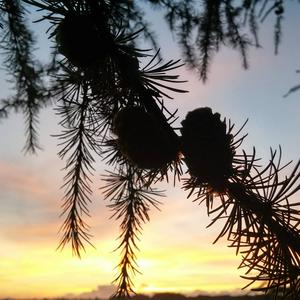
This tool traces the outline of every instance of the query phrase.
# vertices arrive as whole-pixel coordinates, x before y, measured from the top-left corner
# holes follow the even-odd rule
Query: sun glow
[[[116,240],[120,220],[116,221],[109,220],[110,212],[99,190],[101,184],[100,177],[106,167],[97,158],[93,189],[93,202],[89,207],[92,217],[86,220],[91,227],[92,241],[96,249],[88,246],[80,259],[73,257],[69,246],[61,252],[56,250],[59,239],[57,232],[63,220],[58,218],[63,191],[58,189],[63,182],[64,172],[58,171],[66,165],[57,158],[57,139],[49,138],[50,134],[57,134],[62,129],[54,126],[59,122],[50,109],[43,112],[40,116],[41,131],[39,133],[44,150],[36,156],[24,156],[21,152],[24,141],[24,126],[22,117],[14,115],[0,123],[1,148],[0,154],[0,298],[16,297],[18,298],[63,297],[70,294],[79,295],[86,293],[94,298],[102,298],[101,287],[110,287],[118,271],[116,267],[120,259],[120,251],[116,250],[119,241]],[[299,40],[288,34],[284,34],[289,40],[280,50],[280,56],[272,60],[272,47],[266,43],[266,48],[251,54],[251,68],[248,72],[241,71],[240,65],[234,54],[224,48],[221,55],[217,57],[213,64],[209,81],[204,85],[199,83],[198,77],[184,68],[180,69],[181,79],[189,81],[183,85],[190,92],[181,96],[173,95],[174,99],[170,102],[166,99],[167,105],[171,112],[179,108],[179,117],[174,127],[179,126],[187,112],[197,107],[206,106],[212,107],[238,124],[242,124],[249,117],[246,131],[250,134],[242,148],[251,153],[254,145],[262,158],[269,158],[269,146],[282,144],[286,150],[284,160],[297,160],[299,155],[300,101],[292,97],[282,102],[282,94],[291,86],[295,79],[293,71],[299,58]],[[220,231],[221,226],[218,222],[208,229],[206,227],[210,221],[206,214],[206,207],[186,198],[187,194],[181,190],[181,183],[175,189],[172,184],[166,186],[166,197],[162,199],[162,210],[158,211],[154,209],[150,211],[151,222],[143,225],[143,230],[137,242],[137,265],[141,274],[137,273],[132,277],[137,293],[177,292],[189,294],[202,293],[217,293],[238,291],[249,282],[239,278],[245,273],[237,268],[241,261],[240,256],[235,256],[235,250],[227,247],[229,242],[221,240],[215,246],[212,243]],[[163,55],[170,56],[173,60],[179,58],[177,49],[162,29],[161,24],[153,17],[153,25],[157,27],[160,36]],[[296,29],[299,23],[298,9],[292,9],[292,15],[286,15],[286,28]],[[3,80],[1,71],[1,99],[8,97],[2,93],[8,86]],[[262,41],[273,36],[269,34],[262,37]],[[91,294],[93,290],[100,294]],[[38,28],[39,23],[32,25]],[[45,32],[41,31],[46,40]]]
[[[3,219],[4,224],[0,241],[2,246],[0,254],[0,263],[1,297],[61,297],[70,293],[78,295],[92,291],[98,286],[109,286],[117,274],[117,267],[121,254],[115,250],[118,244],[115,238],[118,234],[118,222],[108,221],[109,210],[103,207],[94,213],[92,228],[95,238],[93,242],[96,248],[87,247],[81,259],[72,256],[71,250],[67,248],[60,252],[55,250],[59,241],[57,233],[60,225],[56,212],[53,219],[53,204],[59,196],[54,194],[55,199],[50,199],[48,195],[52,193],[48,185],[43,185],[45,198],[37,199],[35,192],[28,189],[26,196],[26,202],[22,201],[24,194],[20,193],[8,194],[7,201],[1,203],[8,205],[2,208],[2,212],[9,211],[12,202],[23,203],[22,211],[29,211],[34,207],[42,208],[40,203],[49,204],[40,212],[37,208],[30,216],[24,215],[18,218],[16,212],[14,217]],[[196,290],[212,292],[237,289],[244,285],[235,267],[239,264],[239,258],[221,242],[216,245],[212,245],[213,238],[210,233],[203,230],[208,223],[208,219],[205,215],[205,207],[199,207],[191,202],[185,200],[185,194],[176,190],[170,190],[168,205],[163,207],[162,211],[151,210],[151,222],[145,225],[138,244],[140,251],[137,255],[138,270],[143,274],[136,274],[134,278],[136,291],[141,293],[174,292],[191,293]],[[20,177],[26,177],[26,172],[18,172]],[[22,182],[21,178],[15,185]]]
[[[233,266],[238,264],[239,258],[232,255],[232,251],[225,251],[230,249],[221,247],[216,247],[212,245],[205,246],[203,250],[201,246],[179,247],[165,248],[160,252],[156,249],[143,250],[145,254],[141,253],[141,258],[138,262],[143,274],[136,277],[138,292],[146,293],[165,292],[177,292],[190,293],[197,290],[212,292],[232,291],[241,287],[241,281],[238,270]]]
[[[69,293],[78,294],[89,292],[99,285],[109,285],[117,272],[115,268],[119,258],[117,253],[112,251],[114,242],[104,241],[96,244],[99,250],[87,249],[87,253],[80,259],[72,256],[69,250],[58,252],[50,246],[34,245],[33,249],[29,245],[10,252],[9,247],[5,246],[6,252],[1,252],[0,267],[0,276],[2,284],[1,295],[5,297],[51,297],[60,297]],[[224,290],[231,290],[241,287],[238,273],[233,266],[235,262],[231,252],[221,247],[215,247],[207,244],[202,250],[201,245],[196,247],[176,246],[171,247],[162,245],[148,246],[150,241],[146,239],[146,243],[142,243],[142,250],[137,263],[142,273],[135,276],[135,285],[138,293],[175,292],[191,293],[196,290],[200,290],[208,292],[220,292]],[[12,244],[10,249],[14,248]]]

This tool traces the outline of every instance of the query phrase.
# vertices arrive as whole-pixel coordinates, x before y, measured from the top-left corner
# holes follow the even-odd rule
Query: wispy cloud
[[[93,299],[99,298],[102,299],[108,299],[116,290],[116,286],[112,285],[98,285],[97,288],[87,292],[76,294],[70,293],[65,295],[66,298]]]
[[[21,196],[24,201],[28,200],[31,201],[44,201],[48,201],[52,202],[55,195],[56,197],[57,191],[51,182],[47,182],[47,177],[44,169],[39,172],[37,172],[29,168],[22,164],[11,163],[11,162],[0,161],[0,185],[1,193],[8,193]]]

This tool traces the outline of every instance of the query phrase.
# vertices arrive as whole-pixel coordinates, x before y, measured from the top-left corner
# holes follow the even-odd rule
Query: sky
[[[56,250],[60,236],[58,230],[63,220],[59,217],[63,194],[61,189],[64,163],[58,157],[57,141],[52,135],[59,132],[58,119],[50,107],[40,113],[40,140],[43,150],[36,155],[24,155],[22,148],[25,141],[22,115],[13,114],[7,119],[0,121],[0,261],[0,297],[55,297],[71,295],[108,297],[113,289],[112,283],[120,253],[113,251],[118,244],[118,222],[110,219],[110,212],[101,194],[101,176],[107,168],[101,160],[97,160],[93,188],[93,202],[90,207],[91,217],[88,221],[91,226],[92,241],[96,248],[88,247],[80,260],[72,255],[70,246],[61,252]],[[166,100],[166,104],[171,110],[178,107],[180,120],[184,118],[187,112],[199,107],[208,106],[236,124],[237,129],[249,118],[244,131],[248,136],[242,146],[248,152],[254,145],[263,162],[267,162],[270,156],[270,147],[276,149],[281,144],[283,151],[283,161],[298,161],[300,146],[300,117],[300,92],[283,97],[290,87],[300,82],[300,76],[294,72],[299,68],[300,41],[298,36],[300,5],[291,0],[285,13],[282,44],[278,55],[274,56],[273,37],[273,19],[266,20],[260,31],[262,48],[249,51],[250,69],[246,71],[242,69],[239,53],[223,48],[214,58],[207,84],[199,81],[196,74],[184,68],[179,71],[182,79],[189,80],[184,86],[190,93],[175,95],[173,100]],[[134,279],[136,291],[146,293],[171,291],[189,294],[208,293],[239,292],[247,282],[239,277],[244,271],[237,269],[240,259],[224,240],[212,245],[221,227],[219,223],[207,229],[210,219],[206,214],[206,209],[189,199],[181,187],[163,184],[166,194],[160,211],[154,210],[150,212],[151,221],[145,225],[139,246],[138,261],[142,274],[138,274]],[[157,34],[164,59],[180,59],[180,52],[172,35],[168,33],[167,27],[156,13],[148,12],[149,17]],[[41,42],[35,54],[43,61],[47,61],[48,47],[47,39],[44,33],[48,26],[35,23],[32,27]],[[0,99],[12,93],[5,71],[0,69]]]

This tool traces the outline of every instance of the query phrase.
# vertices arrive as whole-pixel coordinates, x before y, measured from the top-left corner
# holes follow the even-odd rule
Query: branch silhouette
[[[45,69],[39,68],[31,56],[34,41],[24,22],[25,11],[20,1],[0,1],[1,19],[7,70],[17,81],[17,98],[10,100],[4,100],[0,109],[0,116],[6,117],[10,108],[23,110],[26,116],[28,137],[25,149],[34,153],[38,147],[36,126],[38,111],[51,99],[55,99],[57,112],[61,119],[62,132],[57,135],[61,149],[58,156],[66,161],[64,183],[65,193],[61,212],[65,219],[61,228],[62,235],[58,248],[62,249],[70,243],[74,254],[80,256],[86,244],[91,244],[89,226],[85,220],[89,215],[88,205],[92,196],[91,183],[96,158],[102,159],[115,171],[108,171],[103,180],[105,184],[102,189],[104,198],[110,201],[109,207],[113,213],[112,217],[121,222],[118,250],[122,253],[114,283],[119,287],[113,297],[120,298],[128,297],[134,293],[133,277],[139,272],[137,261],[138,244],[144,223],[150,221],[150,209],[159,207],[162,192],[153,187],[158,181],[169,181],[172,176],[174,185],[183,182],[183,188],[194,201],[205,202],[208,215],[212,216],[211,226],[221,219],[226,219],[225,225],[215,240],[226,237],[230,246],[243,257],[239,267],[246,269],[244,278],[251,284],[261,282],[260,290],[298,299],[300,291],[300,231],[299,203],[290,202],[289,198],[300,190],[300,162],[297,163],[289,176],[281,176],[288,164],[281,165],[281,148],[277,151],[271,150],[271,157],[267,166],[260,166],[254,147],[251,155],[240,149],[246,136],[240,134],[246,123],[234,133],[234,125],[207,107],[198,108],[188,113],[180,128],[174,128],[173,124],[177,119],[177,110],[171,112],[164,103],[164,99],[171,98],[170,93],[186,93],[181,87],[185,82],[175,73],[184,64],[177,60],[163,62],[149,24],[143,18],[143,10],[133,1],[76,0],[68,1],[25,0],[21,1],[44,12],[40,21],[51,23],[47,35],[54,46],[53,61],[45,70],[53,79],[47,94],[40,79]],[[281,40],[281,26],[284,10],[284,1],[240,1],[239,5],[232,1],[201,1],[201,5],[197,6],[197,1],[186,1],[157,0],[148,2],[164,11],[170,29],[176,33],[187,65],[198,70],[201,79],[206,82],[212,58],[224,44],[239,50],[243,67],[248,68],[247,48],[260,45],[258,34],[259,24],[273,12],[276,19],[274,30],[274,42],[276,54]],[[138,48],[138,40],[141,35],[151,40],[155,52]],[[243,31],[247,24],[254,42]],[[181,168],[185,165],[188,174],[186,179]]]

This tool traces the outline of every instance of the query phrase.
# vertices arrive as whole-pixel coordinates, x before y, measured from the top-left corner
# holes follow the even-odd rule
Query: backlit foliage
[[[61,229],[61,238],[58,248],[63,248],[70,243],[75,255],[79,256],[85,248],[86,243],[91,244],[89,226],[86,221],[92,192],[91,185],[96,159],[103,159],[111,169],[103,177],[104,186],[102,191],[116,220],[120,221],[119,251],[120,257],[117,274],[114,281],[118,288],[114,296],[119,298],[129,296],[134,292],[133,276],[138,272],[137,259],[138,245],[144,223],[149,221],[151,208],[159,208],[159,197],[164,194],[153,186],[156,182],[172,180],[174,184],[181,184],[193,201],[205,204],[207,212],[212,218],[211,226],[221,219],[225,219],[225,225],[215,240],[225,237],[242,259],[239,267],[245,269],[245,277],[250,283],[262,282],[259,289],[298,299],[300,291],[300,228],[299,203],[290,203],[289,198],[299,190],[300,164],[296,164],[290,175],[282,176],[286,166],[281,163],[281,149],[272,152],[269,163],[265,166],[260,165],[254,148],[252,153],[245,153],[241,148],[245,136],[231,122],[209,108],[198,108],[188,113],[180,128],[172,128],[178,114],[169,110],[163,102],[174,94],[187,92],[182,87],[185,81],[173,74],[184,64],[177,60],[163,62],[150,26],[145,20],[145,13],[142,8],[145,2],[163,12],[171,30],[175,33],[183,51],[184,63],[197,70],[201,79],[206,81],[212,58],[222,46],[230,46],[240,53],[244,68],[248,67],[247,51],[250,46],[260,47],[258,24],[272,14],[275,18],[274,41],[276,54],[281,40],[281,24],[284,12],[284,2],[279,0],[269,1],[249,0],[239,1],[225,0],[197,1],[150,0],[146,1],[62,0],[4,0],[0,1],[1,45],[7,71],[15,81],[17,94],[10,99],[3,100],[0,115],[6,117],[10,109],[21,110],[25,113],[27,138],[25,151],[35,152],[39,145],[37,139],[37,114],[50,100],[54,102],[56,112],[61,118],[61,133],[57,135],[60,149],[59,156],[65,161],[64,200],[62,207],[63,223]],[[39,9],[43,15],[40,22],[49,22],[47,34],[53,46],[53,56],[51,65],[41,67],[33,58],[34,39],[26,24],[25,17],[25,6],[31,9]],[[140,36],[150,40],[155,52],[138,48]],[[51,76],[51,85],[46,88],[42,80],[45,73]],[[183,174],[183,166],[187,169],[187,175]]]

